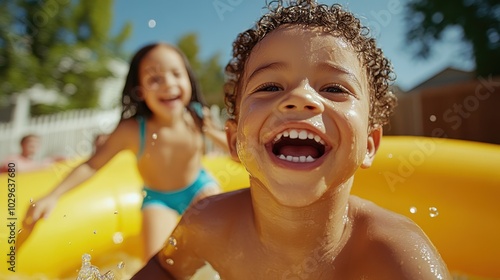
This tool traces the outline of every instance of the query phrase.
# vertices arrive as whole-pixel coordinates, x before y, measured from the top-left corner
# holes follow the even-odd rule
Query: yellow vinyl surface
[[[438,249],[454,275],[467,275],[485,279],[500,279],[500,166],[500,146],[473,142],[419,137],[385,136],[372,167],[357,172],[352,193],[370,200],[384,207],[409,217],[420,225]],[[141,220],[140,210],[142,182],[136,169],[134,154],[123,152],[118,155],[89,181],[62,197],[50,217],[38,223],[18,252],[11,251],[16,234],[23,234],[21,224],[24,214],[32,201],[47,193],[73,168],[79,164],[78,160],[60,163],[47,170],[22,174],[16,172],[14,178],[7,173],[0,174],[0,218],[3,224],[0,228],[0,279],[59,279],[63,278],[74,279],[81,264],[82,255],[88,252],[92,257],[92,264],[102,267],[120,267],[128,264],[120,258],[127,255],[129,260],[138,259],[141,254],[140,228]],[[203,165],[221,184],[226,192],[248,186],[248,178],[243,167],[225,156],[203,158]]]

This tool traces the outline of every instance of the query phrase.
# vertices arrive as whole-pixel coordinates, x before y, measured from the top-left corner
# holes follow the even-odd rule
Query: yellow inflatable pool
[[[500,202],[500,146],[463,141],[416,137],[395,137],[384,137],[373,168],[361,170],[356,175],[353,193],[371,200],[382,206],[410,217],[422,227],[441,253],[449,268],[457,279],[500,279]],[[65,174],[79,163],[75,160],[56,165],[50,170],[21,174],[0,174],[1,218],[4,224],[0,229],[0,279],[75,279],[81,264],[82,255],[88,252],[92,257],[92,263],[103,271],[112,270],[119,279],[126,277],[140,267],[141,242],[139,237],[140,225],[141,181],[133,164],[134,156],[124,151],[116,157],[85,185],[65,195],[49,218],[39,222],[18,251],[14,251],[16,236],[22,237],[21,221],[30,201],[48,192]],[[220,182],[226,191],[246,187],[249,181],[242,166],[226,157],[206,157],[203,164]]]

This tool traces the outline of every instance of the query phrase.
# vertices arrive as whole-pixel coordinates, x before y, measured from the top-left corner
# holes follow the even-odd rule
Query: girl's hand
[[[55,207],[57,202],[57,198],[49,194],[35,202],[30,205],[23,221],[23,227],[33,227],[40,218],[47,218],[52,211]]]
[[[202,129],[205,133],[206,132],[209,130],[219,130],[215,124],[214,123],[212,118],[210,109],[207,107],[203,107],[202,111],[203,113],[203,125]]]

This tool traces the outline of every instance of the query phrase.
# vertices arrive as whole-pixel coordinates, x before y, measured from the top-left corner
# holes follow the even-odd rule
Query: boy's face
[[[271,33],[253,48],[245,67],[241,82],[238,120],[228,122],[228,137],[232,155],[239,158],[254,179],[258,180],[280,203],[291,206],[302,206],[310,204],[320,198],[331,187],[348,183],[357,168],[370,166],[381,135],[381,128],[368,133],[369,93],[365,71],[352,47],[342,39],[322,32],[316,28],[303,28],[295,25],[281,27]]]

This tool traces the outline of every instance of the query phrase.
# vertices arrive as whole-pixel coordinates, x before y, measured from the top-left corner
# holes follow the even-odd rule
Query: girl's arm
[[[225,131],[221,130],[217,127],[214,124],[211,117],[209,108],[204,107],[203,110],[204,117],[203,120],[203,125],[202,129],[204,134],[212,141],[226,152],[230,152],[229,151],[226,134]]]
[[[117,154],[121,150],[134,148],[128,139],[133,139],[134,135],[137,135],[137,130],[135,120],[127,120],[120,123],[104,144],[97,148],[95,153],[85,162],[74,169],[48,194],[35,202],[33,207],[29,207],[23,223],[31,224],[43,217],[47,217],[55,206],[57,201],[62,195],[78,186],[90,178],[103,166]]]
[[[225,131],[222,131],[217,128],[204,126],[203,129],[204,134],[212,141],[218,146],[223,149],[224,149],[225,152],[229,152],[228,144],[227,143],[227,139]]]

